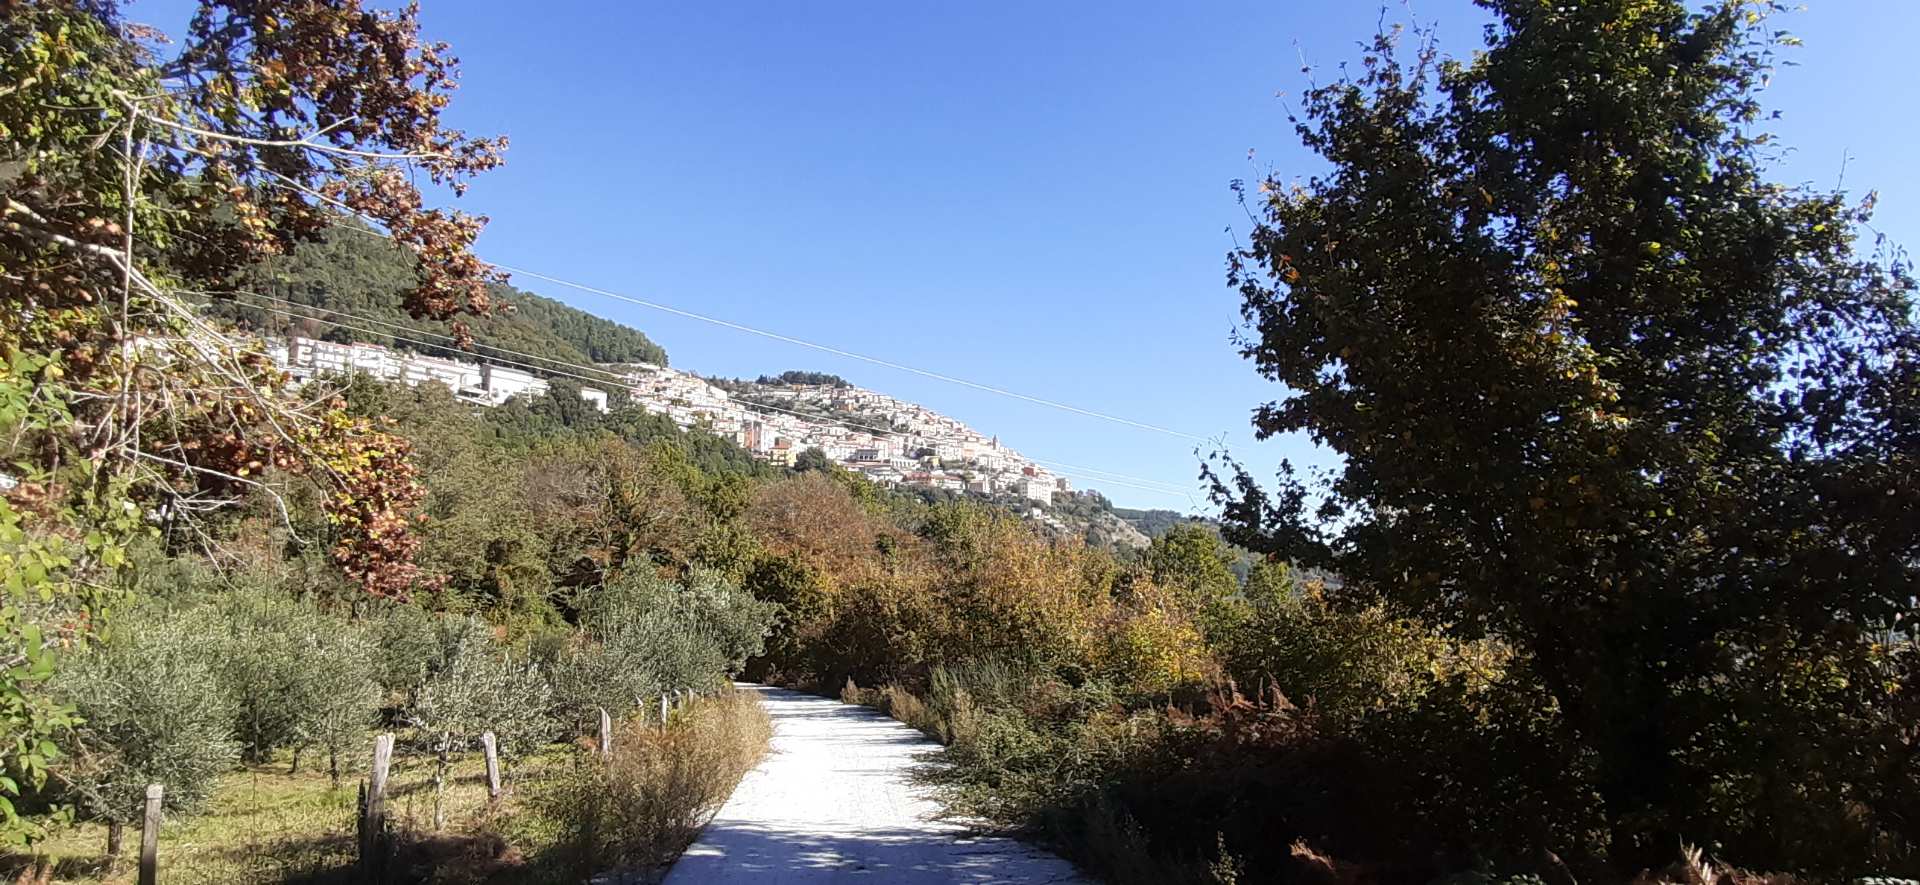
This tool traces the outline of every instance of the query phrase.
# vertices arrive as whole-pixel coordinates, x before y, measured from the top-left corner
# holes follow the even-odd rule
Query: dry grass
[[[351,779],[335,790],[324,771],[310,768],[290,775],[285,758],[230,773],[223,778],[208,807],[197,814],[165,822],[160,845],[160,880],[170,883],[223,883],[348,882],[354,880],[356,787]],[[432,832],[432,756],[396,753],[390,775],[390,813],[403,843],[467,851],[490,840],[476,838],[514,811],[518,793],[549,777],[564,765],[565,753],[556,751],[526,760],[508,771],[509,794],[502,809],[488,809],[483,763],[477,753],[458,758],[447,788],[448,828],[439,834]],[[109,864],[103,855],[107,831],[103,825],[86,823],[65,830],[39,847],[52,872],[50,883],[119,883],[135,881],[132,857],[137,848],[137,831],[128,832],[126,854],[119,864]],[[6,867],[11,877],[32,861],[18,857]]]
[[[771,721],[754,696],[729,689],[715,696],[699,698],[677,712],[665,728],[637,719],[625,720],[616,730],[613,755],[605,763],[590,758],[566,776],[543,784],[535,804],[557,827],[560,850],[569,857],[563,866],[580,876],[617,869],[645,872],[661,869],[680,854],[741,779],[764,756],[772,731]]]
[[[880,689],[861,688],[850,678],[841,691],[840,700],[844,703],[875,709],[944,743],[952,742],[945,711],[937,709],[908,689],[894,682]]]
[[[1632,880],[1631,885],[1810,885],[1814,880],[1787,873],[1761,873],[1738,869],[1717,863],[1709,858],[1697,847],[1683,846],[1679,858],[1665,870],[1643,872]]]

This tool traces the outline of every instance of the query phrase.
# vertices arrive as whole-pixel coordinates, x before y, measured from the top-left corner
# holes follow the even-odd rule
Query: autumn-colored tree
[[[773,552],[794,556],[836,583],[854,582],[884,573],[888,564],[875,553],[911,543],[904,534],[867,511],[848,489],[826,474],[817,472],[762,486],[755,491],[744,515],[749,525]]]
[[[343,211],[376,224],[415,255],[418,279],[405,304],[415,316],[445,319],[489,309],[485,286],[496,275],[468,251],[482,220],[423,206],[413,176],[459,191],[469,176],[498,164],[503,141],[470,138],[441,124],[456,70],[445,46],[420,40],[414,13],[366,10],[358,0],[206,0],[177,42],[124,18],[114,0],[21,0],[0,17],[0,441],[9,476],[0,505],[0,571],[8,575],[10,597],[0,613],[0,731],[6,734],[0,792],[0,836],[20,842],[34,829],[14,815],[9,797],[42,780],[46,760],[57,752],[64,715],[31,688],[52,669],[55,650],[96,637],[109,574],[125,564],[124,542],[157,520],[172,527],[249,495],[276,494],[262,475],[274,470],[311,476],[324,490],[333,559],[352,579],[374,595],[402,595],[420,581],[411,526],[419,497],[403,441],[343,412],[336,400],[290,398],[268,360],[209,325],[192,304],[228,285],[239,268],[316,235]]]
[[[1910,267],[1898,254],[1856,242],[1874,201],[1775,185],[1764,177],[1770,146],[1758,97],[1784,36],[1766,24],[1776,3],[1723,0],[1700,10],[1679,0],[1482,0],[1492,17],[1485,50],[1468,61],[1442,60],[1428,38],[1409,54],[1392,33],[1375,40],[1354,75],[1307,91],[1297,131],[1332,167],[1298,184],[1273,176],[1250,197],[1260,217],[1247,245],[1230,256],[1230,280],[1244,298],[1244,356],[1288,392],[1256,413],[1261,436],[1304,431],[1342,459],[1323,485],[1288,474],[1274,491],[1227,467],[1215,486],[1236,542],[1337,573],[1329,594],[1361,604],[1381,599],[1463,636],[1495,634],[1523,653],[1508,679],[1532,679],[1552,701],[1557,730],[1587,761],[1574,773],[1598,796],[1609,831],[1596,850],[1620,870],[1662,861],[1684,837],[1753,864],[1862,870],[1920,840],[1920,832],[1884,798],[1915,789],[1913,732],[1892,740],[1842,738],[1855,722],[1885,721],[1901,687],[1887,645],[1908,642],[1920,562],[1920,332],[1914,324]]]

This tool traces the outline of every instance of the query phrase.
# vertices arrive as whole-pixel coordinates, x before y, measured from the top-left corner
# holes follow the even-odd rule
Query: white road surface
[[[954,883],[1046,883],[1087,885],[1067,861],[1010,839],[974,835],[962,824],[938,820],[939,805],[911,774],[938,745],[913,730],[874,711],[796,692],[747,684],[743,688],[757,693],[775,726],[769,755],[751,772],[666,877],[666,885],[753,883],[909,883],[915,885]]]

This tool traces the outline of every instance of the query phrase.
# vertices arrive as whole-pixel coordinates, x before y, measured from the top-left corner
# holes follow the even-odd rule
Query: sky
[[[507,165],[480,177],[455,206],[492,217],[477,252],[498,262],[1000,388],[1217,440],[1262,476],[1281,460],[1326,463],[1305,438],[1252,439],[1250,411],[1284,392],[1259,378],[1231,342],[1239,301],[1224,283],[1224,255],[1251,225],[1228,188],[1232,179],[1307,176],[1321,167],[1286,124],[1284,102],[1304,88],[1303,62],[1329,78],[1383,18],[1379,3],[1350,1],[949,3],[799,2],[621,3],[421,0],[425,35],[452,43],[464,74],[448,118],[474,135],[508,135]],[[1877,229],[1896,241],[1920,245],[1920,184],[1905,161],[1920,138],[1910,40],[1920,25],[1920,1],[1816,0],[1778,22],[1804,40],[1763,98],[1790,153],[1773,177],[1825,187],[1880,191]],[[1077,478],[1121,505],[1207,511],[1196,482],[1201,444],[749,335],[523,277],[513,284],[641,329],[668,350],[673,366],[703,374],[748,377],[790,369],[820,370],[961,419],[1027,455],[1194,488],[1190,497]],[[1394,1],[1384,17],[1436,25],[1443,51],[1463,57],[1479,46],[1483,15],[1464,0]],[[184,17],[179,0],[139,0],[127,16],[175,30]]]

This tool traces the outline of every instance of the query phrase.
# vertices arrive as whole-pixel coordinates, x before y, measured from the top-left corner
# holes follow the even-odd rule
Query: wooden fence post
[[[360,815],[358,828],[361,882],[384,882],[388,842],[384,800],[394,742],[394,734],[379,734],[375,739],[373,761],[368,780],[362,786]]]
[[[157,851],[160,829],[162,821],[163,784],[149,784],[146,791],[139,860],[138,885],[157,885]]]
[[[669,696],[663,692],[660,701],[660,725],[663,731],[666,727],[669,715]]]
[[[608,712],[603,706],[599,711],[599,754],[603,759],[610,758],[612,747],[612,733],[611,720]]]
[[[484,755],[489,801],[497,801],[501,794],[501,781],[497,749],[497,740],[494,732],[488,731],[481,734],[481,742]]]

